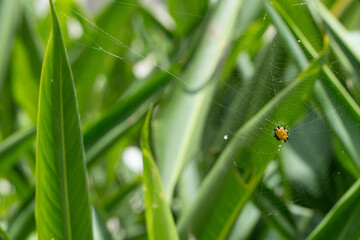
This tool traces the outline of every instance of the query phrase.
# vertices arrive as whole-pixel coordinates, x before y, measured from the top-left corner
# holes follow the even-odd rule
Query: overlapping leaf
[[[360,180],[358,180],[338,202],[318,226],[307,239],[311,240],[330,239],[343,240],[347,239],[351,240],[359,239],[360,233],[360,229],[358,226],[360,219],[360,205],[358,200],[360,196]]]
[[[266,121],[267,118],[271,118],[276,122],[286,121],[286,125],[291,128],[297,118],[299,113],[303,110],[303,102],[297,100],[301,98],[305,101],[311,92],[324,58],[321,58],[314,62],[305,70],[289,85],[285,88],[262,108],[258,112],[258,113],[240,128],[224,150],[217,161],[215,165],[205,179],[200,188],[200,191],[192,207],[180,220],[178,227],[182,237],[186,237],[186,232],[191,232],[199,239],[222,239],[227,236],[240,211],[255,189],[260,181],[263,173],[268,164],[276,154],[278,146],[271,133],[271,129],[274,127],[273,122]],[[240,168],[239,173],[234,166],[234,160]],[[286,118],[283,117],[286,112]],[[263,129],[269,129],[265,132]]]
[[[332,129],[340,140],[343,142],[343,145],[352,159],[353,163],[347,163],[343,165],[348,168],[350,172],[358,172],[360,168],[360,155],[359,148],[354,147],[360,143],[360,132],[359,128],[352,128],[356,123],[360,121],[360,107],[350,95],[327,65],[324,65],[322,71],[323,75],[321,83],[317,83],[314,90],[316,95],[320,100],[320,104],[322,104],[327,113],[326,117]],[[303,17],[296,14],[289,14],[287,10],[291,9],[292,3],[285,1],[275,1],[273,5],[264,0],[265,6],[274,22],[280,34],[287,43],[289,49],[300,68],[303,69],[308,63],[308,58],[299,45],[303,46],[312,58],[316,58],[319,53],[319,46],[315,45],[320,41],[312,41],[313,38],[318,38],[320,33],[316,26],[305,28],[302,21]],[[309,16],[309,9],[302,7],[296,10],[302,13]],[[316,24],[312,20],[311,25]],[[309,39],[311,35],[311,40]]]
[[[215,91],[216,83],[216,78],[212,78],[215,71],[219,64],[227,45],[230,43],[231,35],[238,11],[243,1],[230,1],[226,0],[219,3],[197,50],[184,72],[177,80],[178,81],[175,89],[171,96],[161,108],[153,125],[154,133],[154,152],[158,163],[167,200],[171,201],[174,189],[177,181],[186,161],[192,157],[199,147],[199,142],[205,123],[205,118],[210,106],[210,100]]]

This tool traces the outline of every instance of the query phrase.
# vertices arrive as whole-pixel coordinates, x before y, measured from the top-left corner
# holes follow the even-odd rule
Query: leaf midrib
[[[62,66],[62,61],[60,61],[60,66],[59,70],[60,78],[59,88],[60,92],[60,124],[62,151],[62,166],[64,193],[64,199],[65,203],[62,203],[66,206],[62,206],[65,208],[65,212],[66,224],[67,230],[66,231],[67,239],[72,240],[71,231],[70,209],[69,206],[67,178],[66,161],[66,149],[65,145],[64,124],[63,94],[63,88],[62,83],[63,85]]]

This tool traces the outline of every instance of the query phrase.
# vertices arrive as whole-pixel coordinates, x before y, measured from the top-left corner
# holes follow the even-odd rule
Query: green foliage
[[[284,111],[288,113],[290,108],[293,115],[287,117],[288,121],[287,125],[291,126],[296,119],[296,115],[301,109],[301,104],[294,104],[300,98],[305,98],[304,93],[309,92],[313,85],[319,70],[319,63],[322,61],[314,61],[306,71],[302,72],[294,82],[285,88],[265,106],[241,128],[236,133],[233,139],[229,143],[220,156],[217,162],[205,179],[203,185],[193,206],[189,213],[184,215],[183,220],[180,226],[180,232],[184,231],[184,228],[188,228],[202,239],[224,238],[227,234],[236,219],[235,217],[247,201],[258,184],[267,165],[276,153],[277,149],[277,143],[273,141],[269,144],[269,133],[259,130],[262,128],[271,129],[273,123],[261,121],[267,116],[271,116],[275,119],[279,119]],[[250,144],[257,149],[267,150],[266,154],[260,151],[243,153],[237,163],[239,165],[249,167],[244,162],[248,160],[252,170],[244,169],[239,169],[247,179],[243,179],[244,182],[239,181],[239,172],[235,171],[231,162],[234,155],[238,154],[239,149],[248,149]],[[213,198],[209,199],[209,194],[214,194]],[[214,229],[214,225],[219,227],[219,229]],[[236,185],[236,192],[233,190]],[[227,213],[228,217],[223,218]],[[295,105],[299,109],[294,109]]]
[[[196,152],[199,147],[199,142],[204,126],[206,117],[216,85],[216,81],[213,76],[225,49],[231,40],[231,32],[233,28],[237,13],[241,5],[242,1],[240,1],[234,6],[233,2],[225,0],[220,2],[212,19],[211,19],[197,50],[181,76],[172,95],[167,101],[157,115],[157,119],[154,123],[154,144],[155,150],[158,160],[167,200],[171,202],[173,191],[179,176],[187,160],[191,158]]]
[[[205,239],[359,239],[360,193],[360,70],[359,29],[360,1],[236,0],[209,1],[169,0],[159,2],[118,0],[89,7],[73,0],[50,2],[42,13],[33,0],[0,0],[0,239],[77,239]],[[290,131],[288,142],[279,142],[274,137],[273,129],[278,126],[285,127]]]
[[[10,239],[5,231],[1,228],[0,229],[0,240],[10,240]]]
[[[79,115],[75,94],[74,82],[56,13],[51,0],[50,5],[52,20],[52,29],[45,55],[42,71],[40,89],[37,131],[36,164],[36,220],[39,239],[92,239],[92,233],[90,207],[84,151]]]
[[[165,195],[163,190],[160,176],[159,172],[152,155],[149,144],[149,124],[151,117],[152,109],[151,107],[146,117],[144,126],[142,132],[142,144],[143,162],[144,170],[143,175],[144,181],[143,179],[144,184],[143,189],[145,197],[146,217],[148,236],[149,240],[162,239],[179,239],[177,234],[175,225],[168,205],[166,201]]]
[[[358,239],[360,229],[353,223],[359,221],[360,212],[360,208],[358,202],[360,195],[360,180],[358,180],[338,202],[308,238],[309,239]]]
[[[13,47],[17,29],[20,17],[19,11],[21,8],[21,4],[17,1],[1,1],[0,4],[1,9],[0,16],[0,28],[2,33],[0,39],[0,97],[3,88],[5,76],[7,72],[7,68],[9,64],[10,55],[12,47]]]

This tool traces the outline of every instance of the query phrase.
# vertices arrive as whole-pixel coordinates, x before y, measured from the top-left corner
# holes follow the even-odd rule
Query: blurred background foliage
[[[75,82],[78,106],[80,112],[92,207],[94,239],[360,239],[360,106],[360,2],[355,0],[220,0],[124,0],[94,1],[56,0],[55,5]],[[48,2],[39,0],[0,0],[0,239],[37,239],[34,211],[35,201],[35,146],[40,78],[45,50],[51,29],[51,18]],[[290,132],[287,143],[277,142],[272,132],[277,125],[286,127]]]

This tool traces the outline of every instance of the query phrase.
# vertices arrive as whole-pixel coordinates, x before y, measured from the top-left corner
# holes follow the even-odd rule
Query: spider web
[[[275,119],[269,115],[262,119],[257,130],[269,136],[269,142],[276,141],[272,132],[275,126],[285,127],[290,131],[289,140],[285,143],[279,141],[278,152],[267,168],[262,181],[252,201],[245,206],[236,223],[233,231],[229,238],[236,239],[243,234],[252,234],[250,230],[260,226],[258,220],[263,216],[276,216],[285,208],[289,209],[295,215],[308,221],[320,221],[322,213],[326,213],[338,199],[345,190],[334,186],[342,181],[348,187],[353,180],[352,175],[335,160],[339,153],[347,154],[345,150],[329,126],[327,118],[331,117],[331,112],[325,112],[319,103],[320,99],[313,93],[309,93],[309,98],[301,108],[296,110],[299,116],[295,124],[290,127],[286,117],[291,112],[284,112],[282,119]],[[252,55],[245,50],[239,53],[235,69],[223,69],[222,72],[230,72],[226,78],[218,72],[219,87],[211,103],[210,111],[205,128],[205,138],[204,147],[216,152],[223,150],[211,148],[219,145],[223,147],[234,137],[237,130],[267,104],[269,100],[281,92],[299,73],[295,61],[287,50],[287,45],[276,32],[275,28],[271,24],[262,36],[263,46],[257,53]],[[64,14],[69,21],[78,22],[80,18],[85,21],[84,38],[74,37],[70,44],[92,49],[108,55],[119,61],[135,65],[134,70],[134,75],[141,79],[155,69],[171,74],[175,80],[187,85],[180,76],[172,73],[169,69],[170,60],[155,54],[156,48],[152,51],[144,52],[144,41],[135,38],[130,44],[125,43],[99,27],[90,20],[73,9],[70,9],[78,19]],[[104,47],[105,41],[109,41],[122,48],[126,52],[121,55],[117,52]],[[274,208],[261,208],[259,204],[263,198],[269,198],[275,202]],[[243,218],[253,212],[253,225],[246,231],[240,232],[244,223],[251,220]],[[337,76],[348,77],[343,73],[338,71],[340,62],[334,61],[329,65]],[[135,4],[124,1],[109,1],[125,5],[130,5],[136,8],[147,8],[146,4]],[[262,148],[253,145],[251,150],[267,154],[271,153],[266,146]],[[187,16],[207,21],[206,16],[200,16],[185,12],[178,12]],[[266,12],[263,13],[263,21],[255,31],[259,31],[269,20]],[[338,102],[333,111],[346,112],[346,106]],[[96,79],[95,84],[100,89],[107,80],[102,77]],[[268,230],[264,234],[270,238],[279,238],[278,233]],[[134,196],[131,201],[139,205],[141,196]],[[273,127],[269,129],[263,128],[261,122],[270,123]],[[103,37],[97,42],[90,32],[95,33]],[[334,99],[338,97],[336,91],[327,93]],[[359,125],[354,123],[347,128],[359,129]],[[306,3],[302,2],[293,7],[306,7]],[[210,168],[214,161],[204,164],[206,168]],[[136,67],[147,70],[144,72],[136,72]],[[236,158],[234,158],[234,168],[239,167]],[[278,198],[282,199],[282,203],[275,203]],[[321,44],[314,39],[315,44]],[[162,54],[168,50],[162,49]],[[234,105],[235,100],[240,103]],[[309,233],[312,229],[305,229]],[[82,27],[77,23],[77,28]],[[122,230],[120,236],[124,235]],[[165,46],[171,48],[175,46]],[[247,109],[243,111],[238,109]]]

